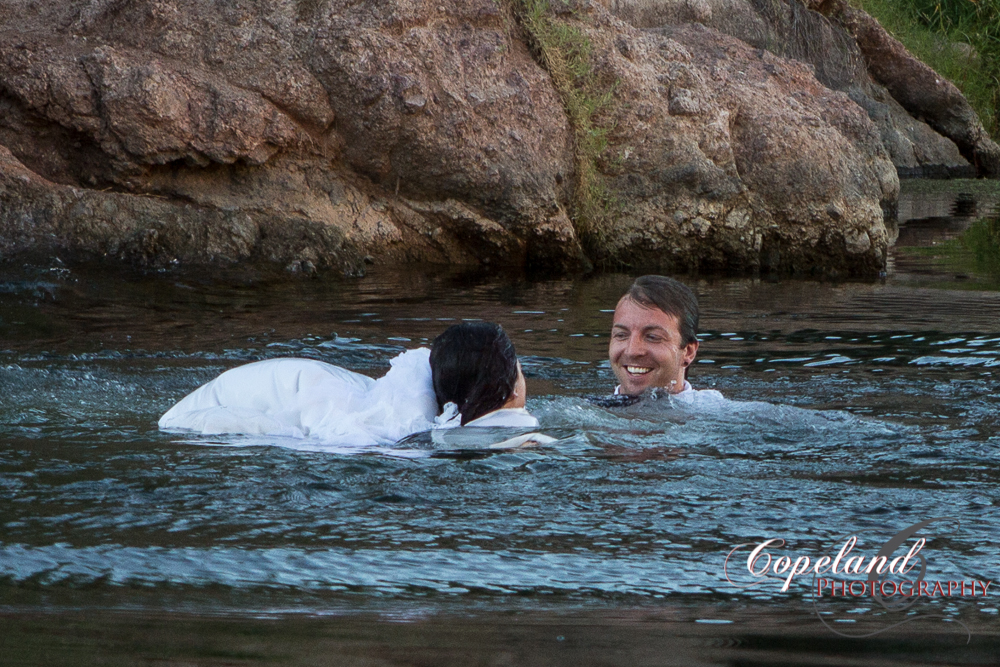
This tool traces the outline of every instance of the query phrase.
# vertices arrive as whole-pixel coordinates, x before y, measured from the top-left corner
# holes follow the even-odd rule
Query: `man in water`
[[[609,352],[611,366],[620,384],[615,388],[615,394],[636,396],[649,389],[661,387],[673,395],[692,390],[686,379],[688,369],[695,359],[699,346],[697,335],[699,314],[697,298],[688,287],[669,277],[647,275],[637,279],[619,301],[615,310]]]

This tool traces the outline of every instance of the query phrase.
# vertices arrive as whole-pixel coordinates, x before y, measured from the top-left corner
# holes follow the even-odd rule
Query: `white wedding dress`
[[[402,353],[390,361],[391,367],[385,376],[375,379],[320,361],[296,358],[281,358],[252,363],[229,370],[185,397],[162,416],[158,423],[160,429],[193,432],[205,435],[234,434],[278,436],[314,440],[329,444],[365,447],[393,443],[411,434],[436,428],[451,428],[459,425],[460,419],[453,406],[437,419],[437,404],[432,383],[428,348],[420,348]],[[538,427],[538,421],[523,409],[505,409],[486,415],[467,425],[531,428]]]

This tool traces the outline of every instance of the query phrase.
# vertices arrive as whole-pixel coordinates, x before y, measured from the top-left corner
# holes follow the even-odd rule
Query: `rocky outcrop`
[[[20,3],[0,2],[0,143],[43,182],[74,187],[99,205],[120,211],[95,227],[75,227],[81,236],[44,234],[46,216],[59,215],[44,199],[44,187],[17,190],[0,220],[9,220],[16,203],[21,227],[36,225],[35,244],[64,252],[119,253],[120,240],[147,229],[159,237],[158,251],[141,254],[153,265],[266,257],[293,267],[334,266],[353,273],[362,261],[536,264],[561,272],[588,266],[565,208],[573,169],[569,128],[549,79],[520,41],[510,38],[504,16],[491,0],[451,3],[447,8],[413,3],[247,2],[110,0],[47,6],[44,14],[18,11]],[[273,235],[244,230],[248,243],[223,253],[178,241],[202,225],[212,230],[239,214],[302,237],[299,244],[269,243]],[[0,233],[6,249],[25,247],[25,235],[5,226]],[[163,219],[129,213],[159,206],[178,209]],[[345,242],[334,254],[325,239],[337,237]]]
[[[808,4],[825,15],[832,17],[853,36],[863,54],[869,71],[878,82],[886,87],[896,101],[912,115],[925,119],[928,124],[944,136],[954,141],[963,156],[984,176],[1000,177],[1000,147],[991,140],[974,110],[955,85],[945,79],[910,54],[901,43],[890,35],[869,15],[848,5],[844,0],[808,0]]]
[[[870,118],[902,112],[885,100],[830,90],[821,71],[696,23],[711,23],[725,13],[711,0],[644,3],[658,11],[683,4],[685,14],[664,22],[613,1],[552,4],[548,17],[586,36],[594,79],[610,91],[610,102],[594,121],[607,132],[607,145],[593,163],[611,201],[600,229],[580,227],[579,144],[562,96],[519,21],[516,0],[350,2],[335,0],[76,0],[58,4],[0,0],[0,240],[0,257],[52,253],[160,266],[265,261],[299,272],[333,270],[355,275],[370,263],[427,262],[524,266],[558,272],[585,270],[592,262],[671,271],[786,272],[809,275],[874,276],[884,265],[887,242],[882,210],[891,208],[899,188],[891,157],[905,153],[906,141],[893,142]],[[746,8],[743,0],[721,3]]]
[[[331,269],[358,276],[363,270],[363,259],[356,244],[334,225],[317,226],[304,216],[295,217],[200,206],[163,198],[101,192],[51,183],[25,167],[6,148],[0,147],[0,231],[0,257],[23,256],[44,260],[44,254],[61,253],[114,262],[163,267],[185,264],[231,263],[249,261],[280,262],[292,273]]]
[[[871,17],[839,0],[609,0],[609,7],[619,17],[642,29],[654,29],[685,23],[698,23],[735,37],[755,47],[811,65],[818,80],[827,87],[847,93],[866,112],[879,129],[883,143],[902,176],[955,176],[996,175],[991,166],[995,147],[968,103],[953,86],[911,55]]]
[[[610,144],[600,165],[615,192],[621,193],[621,208],[608,242],[610,255],[636,265],[672,271],[776,271],[807,275],[875,275],[884,265],[887,242],[883,211],[898,195],[898,179],[875,128],[862,110],[846,96],[819,85],[810,69],[694,23],[651,32],[636,30],[593,6],[590,15],[576,19],[591,39],[602,78],[615,81],[618,100],[609,116]]]

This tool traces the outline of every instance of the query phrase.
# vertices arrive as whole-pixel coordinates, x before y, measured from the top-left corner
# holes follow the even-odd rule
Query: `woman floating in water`
[[[424,348],[407,351],[391,360],[390,372],[376,380],[321,361],[293,358],[272,359],[233,368],[188,395],[159,419],[159,429],[182,430],[207,434],[241,434],[282,436],[317,439],[325,442],[365,446],[394,442],[410,434],[437,427],[474,426],[535,428],[539,422],[524,409],[526,395],[524,378],[511,341],[499,325],[482,322],[453,325],[434,340],[431,351]]]

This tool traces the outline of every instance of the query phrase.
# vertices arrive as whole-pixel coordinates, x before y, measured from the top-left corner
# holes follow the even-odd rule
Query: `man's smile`
[[[642,375],[647,373],[651,371],[652,369],[648,367],[629,366],[625,366],[625,368],[630,374],[637,375]]]

